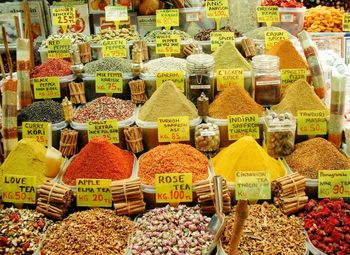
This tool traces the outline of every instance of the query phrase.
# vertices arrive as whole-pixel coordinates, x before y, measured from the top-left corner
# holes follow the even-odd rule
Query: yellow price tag
[[[282,92],[284,92],[288,86],[292,84],[296,81],[300,79],[305,80],[307,80],[307,70],[305,69],[299,68],[301,69],[281,69],[281,82]]]
[[[238,68],[234,69],[219,69],[216,71],[217,89],[218,91],[222,91],[226,88],[233,86],[240,86],[244,89],[244,69],[242,68]]]
[[[180,52],[180,40],[181,40],[179,35],[157,35],[156,38],[156,54],[166,54],[164,55],[179,54]]]
[[[69,39],[61,39],[59,40],[48,40],[48,57],[49,59],[53,59],[70,58],[71,54],[71,40]]]
[[[25,138],[30,138],[34,139],[38,142],[45,146],[47,145],[48,141],[48,122],[23,122],[22,125],[22,137]]]
[[[112,93],[110,94],[117,93],[123,93],[123,76],[121,72],[107,71],[97,71],[96,74],[96,93],[108,93],[106,94]]]
[[[212,0],[210,1],[206,1],[206,16],[209,18],[215,18],[213,19],[222,18],[227,18],[229,17],[229,13],[228,0]]]
[[[156,203],[171,203],[188,202],[192,202],[193,198],[192,185],[192,173],[167,173],[165,174],[156,174],[155,178],[156,198]]]
[[[164,27],[168,30],[170,30],[170,27],[178,27],[179,25],[179,10],[177,9],[161,9],[156,11],[156,26],[159,27]]]
[[[34,85],[34,98],[37,99],[44,99],[59,98],[61,97],[60,86],[60,78],[58,77],[43,77],[39,78],[35,78],[33,79]]]
[[[215,51],[227,41],[230,41],[234,42],[235,38],[234,32],[211,32],[210,37],[211,47],[211,51]]]
[[[318,198],[341,198],[350,197],[350,170],[320,170],[318,173]]]
[[[184,71],[182,70],[178,71],[172,71],[160,72],[156,72],[156,85],[157,89],[166,81],[173,81],[178,89],[182,91],[184,94],[185,90],[185,86]]]
[[[228,136],[229,140],[237,140],[244,136],[250,136],[254,138],[255,139],[259,139],[260,137],[259,126],[259,116],[256,114],[243,114],[241,115],[232,115],[228,116]]]
[[[76,9],[73,7],[60,7],[58,8],[53,8],[52,11],[52,22],[53,26],[61,26],[65,33],[67,29],[67,26],[76,24]]]
[[[347,13],[343,15],[343,22],[342,20],[343,24],[342,22],[343,26],[343,30],[344,32],[346,31],[350,31],[350,14],[348,13]]]
[[[282,40],[288,40],[289,38],[288,32],[286,31],[266,31],[265,34],[265,50],[269,50],[275,46],[276,44]]]
[[[2,198],[3,202],[15,203],[36,204],[36,198],[37,180],[36,176],[13,175],[5,174],[2,177]]]
[[[303,111],[298,111],[297,126],[297,131],[298,135],[323,135],[327,134],[327,126],[326,111],[324,110],[307,110]]]
[[[271,175],[269,171],[239,171],[235,173],[236,180],[235,187],[235,194],[236,200],[261,200],[259,199],[267,200],[271,199]]]
[[[158,118],[158,141],[161,142],[170,142],[189,141],[190,139],[190,134],[189,117],[187,116],[179,116],[177,117],[168,117]]]
[[[94,138],[99,137],[106,138],[109,142],[114,143],[119,143],[119,132],[118,121],[113,119],[109,119],[111,120],[107,120],[89,121],[87,122],[88,138],[89,141]]]
[[[258,6],[257,9],[257,14],[258,22],[263,22],[267,24],[267,26],[271,26],[273,22],[280,22],[280,15],[279,10],[277,6]]]
[[[129,19],[128,14],[127,6],[117,5],[119,6],[106,6],[105,9],[105,20],[108,21],[126,21]]]
[[[103,40],[102,43],[102,54],[104,58],[111,57],[121,57],[123,58],[127,56],[126,45],[126,40],[124,39],[115,39],[111,40]]]
[[[77,206],[105,207],[112,207],[112,197],[111,190],[110,186],[112,181],[109,179],[77,179],[76,182]]]

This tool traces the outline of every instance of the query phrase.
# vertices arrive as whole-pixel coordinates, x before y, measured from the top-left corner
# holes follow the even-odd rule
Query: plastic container
[[[62,101],[65,97],[70,98],[70,96],[69,83],[75,80],[76,78],[77,77],[73,74],[70,75],[59,77],[60,79],[60,91],[61,97],[59,98],[54,98],[52,99],[53,101],[62,102]],[[34,95],[34,86],[33,79],[31,79],[31,87],[33,95]],[[43,99],[41,99],[34,99],[34,101],[39,101]]]
[[[280,18],[280,22],[278,23],[273,23],[273,26],[282,28],[295,36],[300,32],[303,30],[304,24],[304,18],[306,10],[306,7],[300,7],[298,8],[279,8]]]
[[[78,139],[77,146],[78,150],[82,149],[88,142],[88,138],[87,125],[86,123],[78,123],[74,121],[70,123],[70,127],[75,130],[78,131]],[[118,147],[125,149],[126,149],[126,143],[123,131],[124,128],[130,126],[134,124],[137,111],[135,107],[135,109],[134,114],[129,118],[125,120],[119,121],[118,122],[119,140]]]
[[[193,36],[202,30],[207,29],[214,29],[215,27],[215,20],[213,19],[207,18],[206,13],[206,8],[204,7],[195,7],[191,8],[185,8],[179,9],[180,21],[180,25],[179,30],[183,31]]]
[[[106,95],[103,93],[96,93],[96,77],[94,76],[83,75],[83,79],[85,90],[85,95],[87,102],[89,102],[97,98]],[[122,99],[126,100],[130,100],[131,96],[130,88],[129,85],[129,81],[133,79],[133,75],[130,73],[123,73],[123,92],[121,93],[115,93],[114,92],[113,97]]]
[[[214,124],[218,125],[220,132],[220,147],[226,147],[235,142],[235,140],[229,140],[228,135],[228,123],[227,119],[217,119],[209,117],[206,117],[205,122]],[[263,122],[264,124],[263,118],[259,118],[259,128],[260,138],[255,140],[261,145],[262,145],[263,139]]]
[[[253,94],[253,89],[254,91],[252,76],[252,71],[244,71],[244,87],[247,92],[252,96]],[[221,91],[218,91],[217,87],[217,83],[216,74],[215,76],[215,87],[214,91],[215,95],[219,93]]]
[[[195,127],[195,145],[196,149],[202,152],[214,152],[218,150],[220,146],[220,133],[218,126],[214,124],[208,123],[204,123]]]
[[[317,255],[327,255],[327,254],[321,251],[315,247],[312,243],[308,237],[307,245],[308,251],[309,249],[310,254]]]
[[[143,139],[144,146],[145,150],[149,150],[159,145],[169,144],[167,143],[160,143],[158,140],[158,133],[157,122],[150,122],[139,120],[137,117],[136,122],[137,126],[138,126],[142,129]],[[194,138],[195,127],[201,123],[202,120],[199,116],[198,118],[191,120],[190,121],[190,141],[183,142],[181,143],[189,144],[195,147],[195,143]]]
[[[64,121],[61,122],[52,124],[52,146],[57,149],[59,149],[60,144],[61,132],[64,128],[68,127],[68,123],[67,123]],[[18,138],[19,140],[22,139],[22,126],[19,126],[18,129]]]

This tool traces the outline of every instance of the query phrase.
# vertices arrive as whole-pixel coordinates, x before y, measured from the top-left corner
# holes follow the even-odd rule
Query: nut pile
[[[119,121],[125,120],[131,117],[135,110],[135,104],[130,101],[105,96],[96,99],[88,103],[81,108],[77,109],[74,113],[73,122],[84,123],[88,121],[97,120],[116,119]]]
[[[91,35],[90,39],[89,37],[89,42],[92,44],[96,44],[101,43],[102,40],[121,39],[126,39],[126,41],[130,41],[139,40],[140,38],[138,32],[137,32],[135,27],[131,27],[130,29],[126,28],[118,29],[120,30],[115,30],[110,28],[102,30],[95,35]]]
[[[310,240],[314,246],[327,254],[336,255],[341,255],[350,254],[350,217],[349,212],[350,208],[350,204],[345,203],[343,199],[336,200],[324,199],[319,202],[311,199],[305,208],[305,211],[299,215],[304,218],[304,227],[308,234]]]
[[[154,30],[146,34],[146,35],[144,38],[145,41],[149,43],[153,43],[156,42],[156,38],[157,36],[172,35],[179,35],[182,42],[191,40],[192,38],[190,35],[183,31],[174,29],[175,30]]]
[[[128,236],[132,233],[134,224],[128,218],[124,217],[116,216],[114,211],[105,209],[93,209],[72,214],[61,222],[56,223],[48,229],[42,250],[42,254],[49,255],[81,254],[98,255],[114,254],[115,255],[124,255],[128,244]]]
[[[137,229],[132,239],[132,255],[138,255],[142,254],[151,255],[151,254],[158,255],[165,254],[169,255],[186,254],[190,255],[205,254],[209,247],[212,241],[214,236],[209,233],[207,225],[210,221],[210,218],[202,215],[198,206],[194,207],[186,207],[185,205],[181,205],[176,208],[169,206],[162,208],[156,208],[146,213],[141,217],[136,220],[136,225]]]
[[[277,208],[265,202],[262,204],[249,205],[249,215],[247,221],[246,219],[238,251],[238,255],[250,254],[251,255],[258,255],[262,254],[267,255],[301,255],[305,253],[306,249],[306,234],[304,231],[302,220],[296,216],[289,217],[285,215]],[[227,224],[221,239],[224,249],[228,254],[229,248],[229,244],[232,234],[235,217],[235,206],[229,216],[227,216]]]
[[[127,59],[123,58],[117,58],[111,57],[113,58],[103,58],[89,63],[84,66],[84,73],[87,75],[95,76],[97,71],[119,71],[123,73],[130,73],[131,71],[131,61]]]
[[[198,150],[204,152],[209,152],[218,150],[220,146],[220,133],[219,128],[217,125],[210,123],[205,123],[197,126],[196,125],[195,132],[195,145]]]
[[[42,42],[41,47],[45,47],[45,49],[48,45],[48,41],[51,40],[55,40],[70,39],[72,44],[80,44],[84,43],[88,41],[88,36],[84,34],[80,33],[76,33],[68,32],[69,33],[59,34],[51,34],[47,39]]]
[[[199,31],[195,36],[194,34],[194,39],[198,41],[206,41],[210,40],[210,39],[211,32],[234,32],[235,36],[235,38],[240,37],[242,37],[242,33],[241,33],[235,29],[228,26],[226,26],[219,29],[220,30],[210,29],[206,29]]]
[[[265,118],[266,126],[266,134],[265,132],[267,150],[268,154],[273,157],[283,157],[288,155],[292,153],[294,148],[295,132],[295,121],[290,113],[278,114],[274,112],[269,112]]]
[[[33,254],[36,252],[43,237],[44,231],[49,224],[51,224],[51,221],[47,220],[44,215],[31,210],[23,209],[19,210],[14,208],[8,208],[0,211],[0,254],[9,254],[24,255]]]

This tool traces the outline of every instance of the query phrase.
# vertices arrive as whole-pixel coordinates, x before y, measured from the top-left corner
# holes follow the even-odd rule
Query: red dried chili
[[[298,2],[295,0],[264,0],[261,5],[264,6],[275,6],[289,8],[294,8],[303,7],[303,3]]]
[[[130,153],[119,148],[103,138],[94,138],[88,143],[72,161],[68,166],[63,177],[63,182],[68,185],[75,185],[77,178],[88,179],[103,179],[122,180],[130,177],[132,173],[134,161],[134,156]]]
[[[34,69],[31,74],[31,78],[42,77],[46,77],[57,76],[61,77],[62,76],[66,76],[72,74],[71,67],[71,63],[67,61],[60,59],[49,59],[44,63],[34,68]]]

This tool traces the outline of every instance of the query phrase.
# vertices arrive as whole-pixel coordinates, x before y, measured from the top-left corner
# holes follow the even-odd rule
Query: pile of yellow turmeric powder
[[[213,158],[213,161],[215,174],[223,176],[229,182],[236,182],[235,173],[238,171],[270,171],[271,175],[271,180],[274,180],[285,175],[286,174],[285,170],[280,162],[273,158],[269,156],[265,150],[255,141],[255,139],[249,136],[245,136],[221,151]]]

